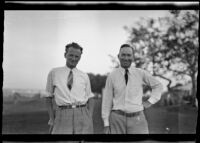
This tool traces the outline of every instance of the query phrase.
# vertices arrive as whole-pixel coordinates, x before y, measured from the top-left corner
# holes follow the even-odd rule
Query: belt
[[[84,104],[80,105],[66,105],[58,106],[59,108],[64,109],[69,109],[76,108],[85,107],[86,105],[87,104]]]
[[[111,110],[114,112],[118,114],[123,116],[130,117],[138,116],[142,111],[140,111],[132,113],[127,113],[121,110]]]

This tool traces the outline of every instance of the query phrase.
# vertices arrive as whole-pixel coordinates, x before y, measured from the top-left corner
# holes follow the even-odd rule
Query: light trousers
[[[62,109],[58,107],[56,109],[56,115],[53,127],[52,134],[93,134],[93,123],[92,116],[87,107],[74,108],[70,109]]]
[[[149,134],[148,124],[146,119],[144,113],[142,112],[138,115],[131,117],[127,117],[119,114],[112,111],[110,117],[110,128],[111,134]]]

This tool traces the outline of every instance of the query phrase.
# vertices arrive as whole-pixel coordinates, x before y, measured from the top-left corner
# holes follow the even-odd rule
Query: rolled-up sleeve
[[[149,99],[147,100],[151,103],[154,104],[160,100],[162,92],[163,92],[163,85],[154,77],[149,73],[145,71],[143,71],[143,77],[144,83],[152,89],[151,95]]]
[[[109,126],[109,118],[112,106],[113,94],[113,85],[112,81],[111,76],[108,76],[106,82],[105,88],[102,98],[102,118],[104,122],[104,126]]]
[[[54,91],[53,78],[53,70],[51,70],[48,75],[47,79],[46,88],[46,93],[44,97],[53,97],[54,95]]]

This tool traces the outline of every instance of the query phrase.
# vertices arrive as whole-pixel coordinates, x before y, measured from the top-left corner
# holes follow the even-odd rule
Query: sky
[[[109,73],[112,69],[113,65],[109,56],[110,55],[116,57],[119,51],[119,47],[128,40],[129,33],[124,28],[124,26],[132,26],[139,18],[144,17],[144,18],[151,17],[155,18],[167,16],[169,11],[163,10],[100,10],[102,11],[94,10],[85,10],[83,11],[79,10],[55,11],[57,10],[47,11],[37,11],[39,10],[29,11],[21,10],[15,11],[10,10],[5,12],[4,23],[3,63],[3,71],[4,73],[3,88],[41,89],[45,89],[48,72],[55,67],[65,66],[66,62],[64,56],[65,45],[72,42],[76,42],[83,47],[83,53],[80,61],[76,67],[86,73],[101,74],[101,75]]]

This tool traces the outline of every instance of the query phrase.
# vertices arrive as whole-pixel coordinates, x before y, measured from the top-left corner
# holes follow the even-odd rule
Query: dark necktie
[[[71,90],[73,82],[73,74],[71,69],[70,72],[68,76],[67,85],[69,89],[70,90]]]
[[[128,69],[125,69],[125,76],[124,74],[126,84],[127,86],[128,78]]]

